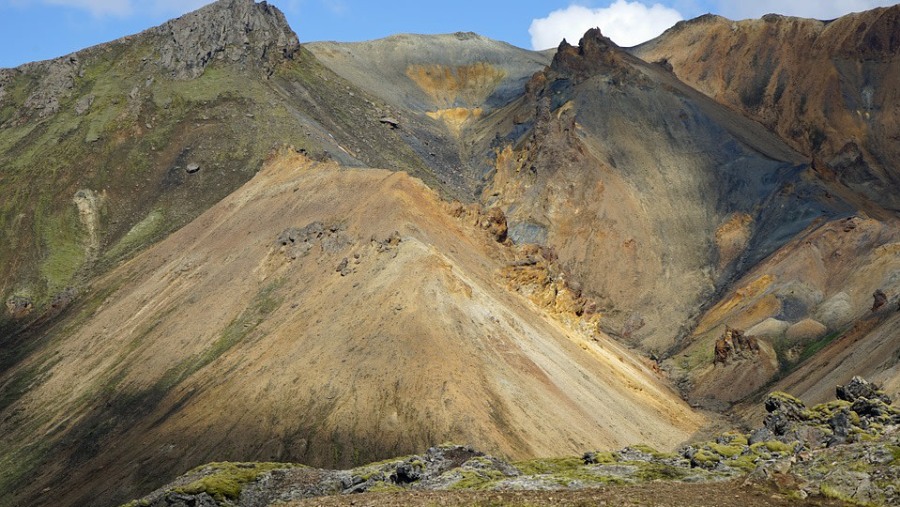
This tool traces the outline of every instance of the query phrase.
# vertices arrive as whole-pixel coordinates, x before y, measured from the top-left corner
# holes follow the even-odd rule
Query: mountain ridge
[[[876,380],[894,397],[900,388],[895,310],[900,289],[899,223],[889,203],[891,168],[871,164],[887,144],[859,141],[849,152],[828,121],[856,111],[829,99],[831,116],[763,117],[774,82],[766,81],[761,110],[732,101],[759,76],[735,73],[720,96],[696,84],[707,66],[696,46],[722,57],[735,44],[728,24],[716,17],[681,25],[648,46],[622,50],[595,30],[551,54],[530,52],[472,34],[406,35],[365,43],[300,45],[277,8],[247,0],[223,0],[154,29],[64,58],[0,72],[0,192],[11,197],[0,202],[0,295],[6,302],[0,328],[0,504],[106,505],[138,496],[207,461],[256,459],[351,465],[420,450],[452,437],[507,457],[547,456],[643,442],[666,448],[762,418],[757,400],[773,384],[813,404],[858,373]],[[741,52],[791,39],[787,31],[766,39],[760,30],[813,23],[772,17],[740,25],[750,35]],[[884,62],[869,62],[869,53],[841,53],[843,69],[865,68],[878,83],[892,76],[889,38]],[[793,117],[823,131],[816,153],[777,127]],[[827,24],[847,29],[873,16],[890,26],[890,9]],[[891,115],[878,113],[866,128],[889,130]],[[694,32],[700,25],[723,30],[717,42]],[[823,91],[810,79],[782,92]],[[898,103],[884,90],[875,95],[884,111]],[[838,82],[855,83],[856,70]]]

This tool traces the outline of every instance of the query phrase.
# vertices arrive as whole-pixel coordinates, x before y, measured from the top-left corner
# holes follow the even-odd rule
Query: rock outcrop
[[[730,359],[744,358],[759,353],[760,348],[756,337],[747,335],[743,330],[736,329],[726,326],[726,329],[722,336],[716,341],[714,349],[714,364],[720,363],[727,364]]]
[[[288,24],[282,12],[265,1],[258,3],[254,0],[221,0],[152,29],[146,33],[160,37],[164,42],[155,47],[160,57],[155,63],[168,71],[177,79],[191,79],[200,76],[208,65],[218,60],[223,60],[239,64],[245,68],[257,68],[270,75],[279,61],[294,58],[300,48],[298,38]]]

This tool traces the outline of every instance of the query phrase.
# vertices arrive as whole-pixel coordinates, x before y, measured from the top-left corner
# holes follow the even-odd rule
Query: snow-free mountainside
[[[721,503],[703,484],[721,484],[736,504],[857,501],[885,505],[897,500],[898,414],[890,402],[900,397],[900,141],[899,135],[900,5],[824,22],[775,16],[737,22],[710,16],[680,23],[650,43],[622,50],[596,29],[552,52],[531,52],[471,33],[395,36],[363,43],[300,43],[276,6],[247,0],[221,0],[156,28],[59,58],[0,70],[0,444],[0,506],[151,505],[265,505],[283,499],[356,492],[415,489],[444,492],[420,501],[490,502],[492,497],[445,496],[449,489],[573,489],[666,479],[679,483],[632,490],[639,500],[665,494],[681,505]],[[499,505],[555,504],[539,494],[530,500],[502,497]],[[815,468],[828,460],[838,463],[836,477]],[[403,505],[406,497],[385,497],[385,505]]]

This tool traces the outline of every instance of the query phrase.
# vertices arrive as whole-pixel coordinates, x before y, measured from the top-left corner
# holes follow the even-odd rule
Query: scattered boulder
[[[900,500],[900,467],[895,466],[900,433],[900,411],[884,402],[879,391],[863,379],[855,379],[839,389],[844,398],[807,409],[801,401],[785,393],[774,392],[764,401],[768,414],[764,427],[747,434],[735,431],[719,434],[714,440],[689,444],[673,454],[660,452],[643,445],[632,445],[617,452],[589,451],[579,457],[535,459],[513,463],[484,454],[468,446],[444,445],[429,449],[424,453],[343,470],[325,470],[287,464],[218,463],[198,468],[132,504],[160,507],[254,506],[280,504],[308,498],[389,490],[435,491],[458,490],[574,490],[601,487],[610,483],[654,481],[708,482],[744,476],[746,484],[765,483],[789,497],[804,498],[811,495],[822,495],[867,505],[897,505]],[[229,479],[236,488],[225,497],[216,486]],[[875,424],[868,411],[877,412],[881,423]]]
[[[498,242],[503,242],[507,239],[508,233],[508,225],[506,217],[503,211],[498,207],[493,207],[486,210],[478,203],[466,205],[456,202],[451,205],[450,214],[456,218],[465,220],[482,229],[489,232],[492,237]]]
[[[88,112],[94,101],[96,97],[92,94],[87,94],[89,95],[84,96],[77,100],[74,106],[75,113],[80,116]]]
[[[388,116],[384,116],[379,119],[379,122],[390,127],[392,129],[396,129],[400,127],[400,122],[396,118]]]
[[[343,227],[335,224],[328,226],[319,221],[315,221],[301,228],[293,227],[286,229],[279,234],[276,240],[276,244],[289,259],[294,260],[308,255],[313,248],[317,246],[325,253],[338,253],[353,243],[343,232]]]
[[[885,293],[881,289],[877,289],[873,294],[873,305],[871,309],[872,313],[876,311],[882,307],[887,303],[887,297]]]
[[[892,401],[888,395],[875,384],[869,382],[858,376],[854,376],[847,384],[836,387],[836,395],[837,399],[853,403],[860,399],[879,400],[889,405]]]
[[[807,420],[806,408],[803,402],[796,398],[786,393],[780,392],[774,392],[769,395],[764,403],[765,408],[768,413],[764,420],[764,427],[777,436],[782,436],[787,434],[795,424]]]
[[[186,166],[186,172],[189,174],[193,174],[198,172],[201,168],[201,166],[197,163],[191,163]]]

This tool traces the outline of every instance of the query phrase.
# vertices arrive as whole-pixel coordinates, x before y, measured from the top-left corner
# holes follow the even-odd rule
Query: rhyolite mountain
[[[879,383],[895,398],[899,390],[900,231],[896,215],[896,93],[898,6],[827,22],[772,17],[735,23],[711,16],[680,24],[653,41],[624,51],[595,29],[547,54],[528,51],[470,33],[392,36],[375,42],[301,44],[276,7],[250,0],[223,0],[142,33],[53,60],[0,71],[0,292],[6,307],[0,319],[0,505],[111,505],[141,496],[195,466],[212,461],[290,461],[322,466],[357,465],[454,440],[517,460],[643,443],[669,449],[736,416],[758,423],[757,400],[773,383],[813,404],[829,400],[833,387],[861,374]]]

